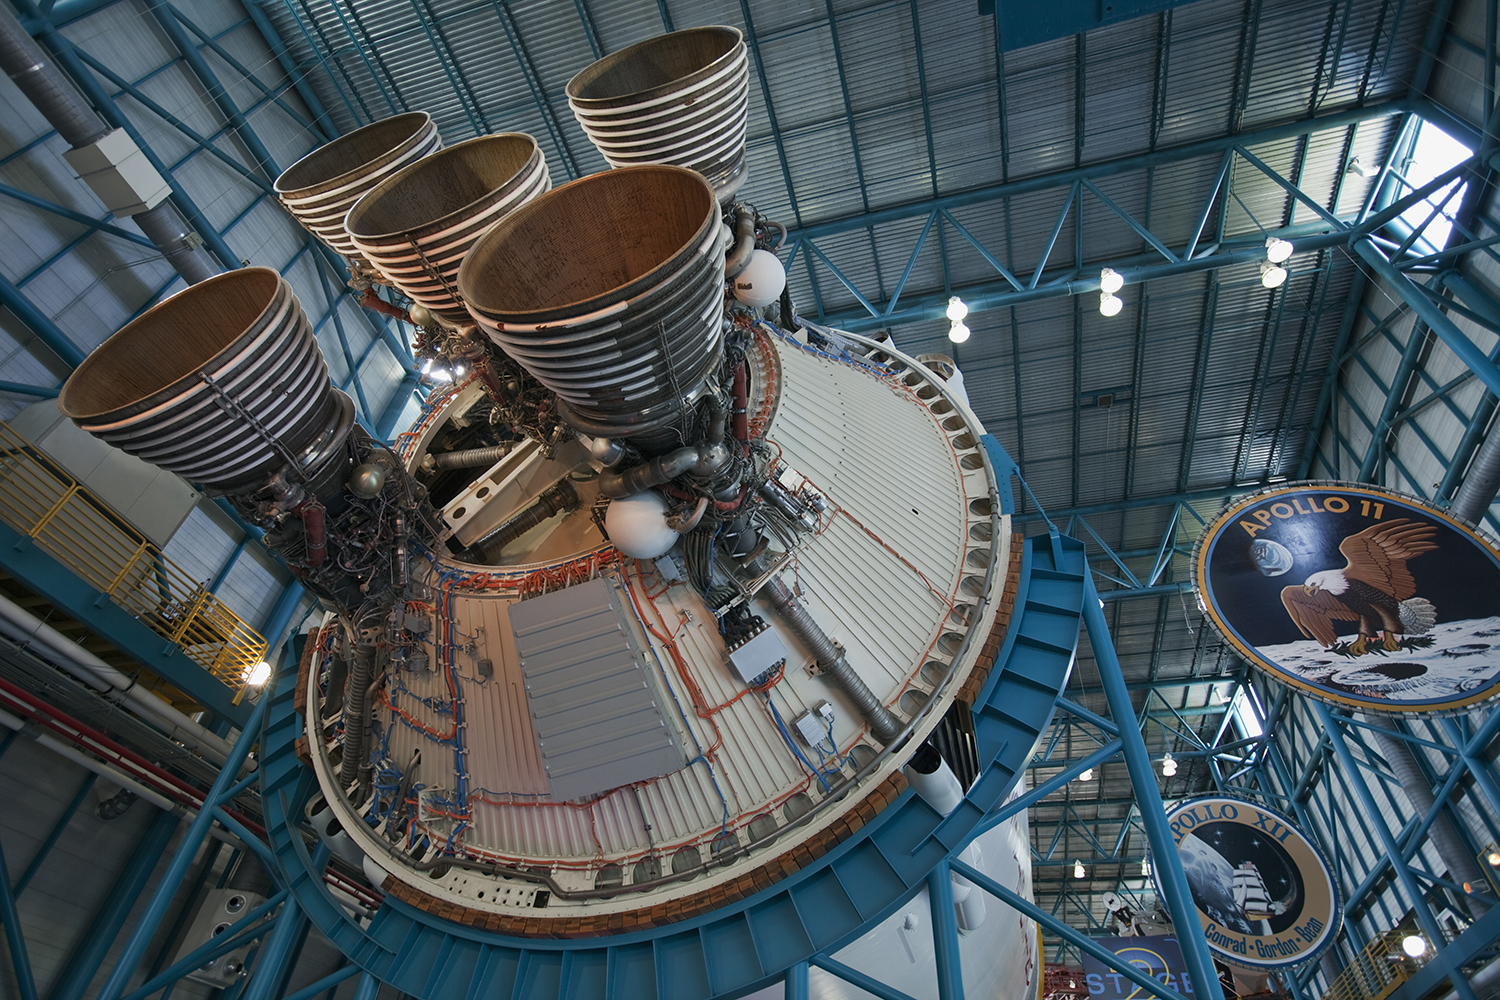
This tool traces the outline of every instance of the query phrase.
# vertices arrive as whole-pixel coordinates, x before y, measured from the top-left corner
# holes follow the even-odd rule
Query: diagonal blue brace
[[[37,994],[27,949],[22,932],[2,848],[0,850],[0,919],[4,924],[4,934],[10,951],[13,968],[22,1000],[37,1000]]]
[[[1195,993],[1210,1000],[1225,1000],[1172,835],[1168,827],[1156,777],[1139,728],[1123,723],[1136,715],[1090,574],[1084,574],[1085,591],[1082,612],[1111,715],[1121,728],[1122,750],[1140,810],[1141,823],[1151,847],[1162,895],[1179,935],[1179,940]]]

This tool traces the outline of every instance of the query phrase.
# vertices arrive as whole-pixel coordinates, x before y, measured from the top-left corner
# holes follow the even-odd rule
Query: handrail
[[[1415,931],[1408,927],[1398,927],[1372,940],[1334,980],[1321,1000],[1383,1000],[1414,975],[1420,967],[1419,963],[1406,955],[1402,949],[1402,938]]]
[[[0,420],[0,519],[165,639],[179,646],[187,657],[234,691],[236,704],[245,696],[249,674],[266,655],[267,641],[209,591],[207,585],[191,577],[129,523],[6,423]]]

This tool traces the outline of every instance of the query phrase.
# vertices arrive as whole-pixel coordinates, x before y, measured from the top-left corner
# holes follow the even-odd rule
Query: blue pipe
[[[62,361],[71,369],[81,364],[86,355],[56,324],[30,301],[28,297],[4,276],[0,274],[0,304],[9,310],[28,328]]]
[[[1139,807],[1140,819],[1151,848],[1162,895],[1175,925],[1195,994],[1208,1000],[1225,1000],[1172,835],[1168,827],[1156,776],[1139,729],[1124,722],[1136,716],[1091,575],[1085,574],[1082,612],[1111,715],[1121,729],[1122,750]]]
[[[285,588],[270,612],[261,631],[268,644],[268,654],[280,648],[282,638],[305,591],[304,586],[293,579]]]
[[[262,694],[231,753],[207,795],[202,808],[179,846],[154,895],[135,926],[133,933],[105,984],[97,996],[97,1000],[119,1000],[180,885],[200,844],[207,835],[214,818],[214,808],[220,804],[225,791],[235,783],[235,778],[260,734],[261,725],[273,700],[268,694]],[[58,997],[53,1000],[78,1000]]]
[[[1115,969],[1125,978],[1164,1000],[1188,1000],[1183,995],[1152,978],[1087,936],[985,874],[960,861],[954,861],[951,868],[971,882],[1076,947],[1082,952]],[[1217,995],[1223,997],[1216,977],[1213,981]],[[1199,926],[1196,916],[1192,926]]]
[[[38,1000],[28,952],[20,924],[15,898],[12,892],[3,850],[0,847],[0,920],[3,920],[5,937],[11,955],[12,963],[22,1000]]]
[[[178,49],[193,72],[208,91],[209,95],[233,127],[240,141],[244,143],[258,166],[268,179],[274,179],[280,172],[275,161],[237,105],[182,26],[171,3],[162,0],[147,5],[159,25]]]
[[[82,940],[81,944],[67,962],[65,975],[53,988],[49,1000],[79,1000],[85,994],[116,938],[127,924],[133,908],[146,887],[159,860],[165,852],[179,824],[179,817],[173,813],[159,811]],[[177,891],[182,875],[163,879],[156,896],[166,896],[162,903],[163,911]],[[186,852],[185,860],[190,861],[197,845],[196,841]],[[242,759],[234,762],[230,774],[239,769]]]
[[[287,892],[282,890],[240,918],[226,931],[213,937],[180,959],[165,970],[149,979],[127,996],[124,1000],[143,1000],[159,989],[169,986],[178,979],[220,956],[228,953],[263,934],[273,926],[270,922],[256,926],[257,921],[280,905],[287,896]]]
[[[881,1000],[915,1000],[907,994],[885,984],[862,972],[840,962],[828,955],[817,955],[811,960],[812,964],[865,991],[872,994]]]

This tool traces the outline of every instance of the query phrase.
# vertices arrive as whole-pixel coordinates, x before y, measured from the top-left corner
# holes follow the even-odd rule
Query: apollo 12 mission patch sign
[[[1341,919],[1341,906],[1330,867],[1312,842],[1284,815],[1251,802],[1225,797],[1207,797],[1182,801],[1168,808],[1167,819],[1209,947],[1236,964],[1265,969],[1287,966],[1312,958],[1334,939]]]
[[[1390,713],[1450,713],[1500,695],[1500,554],[1487,538],[1416,498],[1370,486],[1304,482],[1282,486],[1243,497],[1229,505],[1202,533],[1193,555],[1194,582],[1201,609],[1227,641],[1252,664],[1309,695],[1337,704]]]

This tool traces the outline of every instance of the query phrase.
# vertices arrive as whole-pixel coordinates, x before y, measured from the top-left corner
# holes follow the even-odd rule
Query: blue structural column
[[[805,962],[795,964],[786,971],[784,979],[784,1000],[808,1000],[809,994],[809,965]]]
[[[37,308],[23,292],[6,278],[0,274],[0,304],[11,312],[50,350],[62,361],[71,368],[76,368],[83,361],[85,354],[54,322]]]
[[[2,848],[0,848],[0,919],[4,924],[4,933],[11,956],[12,964],[22,1000],[38,1000],[26,945],[19,921],[18,913]]]
[[[290,959],[307,928],[307,918],[293,897],[289,895],[271,933],[260,949],[250,981],[242,995],[242,1000],[272,1000],[284,979]]]
[[[377,1000],[380,985],[380,981],[369,972],[363,972],[356,987],[353,1000]]]
[[[1122,750],[1155,866],[1158,883],[1175,926],[1196,996],[1210,1000],[1225,1000],[1213,963],[1166,818],[1154,770],[1139,729],[1134,725],[1135,713],[1091,575],[1085,574],[1085,589],[1082,613],[1111,715],[1120,729]]]
[[[272,699],[269,693],[274,687],[274,678],[255,707],[236,744],[206,797],[202,808],[179,847],[157,890],[136,926],[123,952],[98,996],[98,1000],[119,1000],[157,927],[165,915],[174,894],[186,874],[198,847],[206,836],[215,817],[214,811],[236,783],[235,778],[260,734],[261,725]]]
[[[1385,822],[1358,764],[1349,749],[1338,720],[1326,704],[1316,703],[1315,708],[1339,763],[1345,783],[1353,792],[1384,850],[1403,892],[1412,908],[1419,926],[1434,946],[1440,948],[1445,939],[1420,886],[1406,861],[1399,845]],[[1454,991],[1461,1000],[1476,1000],[1474,991],[1461,976],[1453,979]]]
[[[125,926],[157,863],[165,852],[179,824],[179,816],[162,811],[156,816],[84,937],[78,949],[70,958],[64,976],[52,990],[49,1000],[79,1000],[86,992],[117,936]],[[180,877],[173,879],[164,879],[157,895],[166,891],[168,903],[179,887]]]
[[[955,907],[952,891],[952,878],[948,864],[944,862],[936,866],[927,877],[930,910],[932,915],[936,973],[940,1000],[964,1000],[961,960],[958,942]]]

